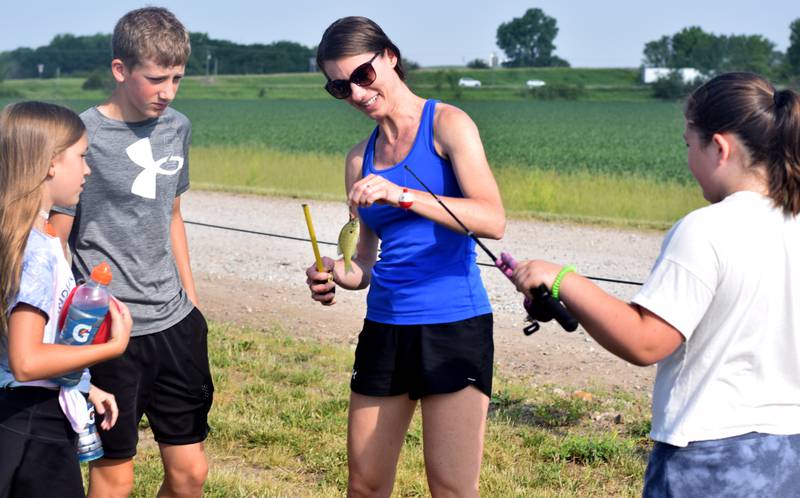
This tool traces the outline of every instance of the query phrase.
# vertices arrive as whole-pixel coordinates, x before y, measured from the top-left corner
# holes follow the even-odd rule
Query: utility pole
[[[207,46],[206,48],[206,62],[205,73],[205,77],[207,84],[210,80],[210,73],[209,75],[210,67],[211,55],[210,50]]]

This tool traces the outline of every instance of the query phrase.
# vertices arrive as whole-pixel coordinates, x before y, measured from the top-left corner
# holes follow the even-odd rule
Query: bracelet
[[[566,265],[560,270],[555,279],[552,286],[551,293],[552,297],[558,300],[559,298],[559,292],[561,283],[566,274],[577,271],[574,265]]]

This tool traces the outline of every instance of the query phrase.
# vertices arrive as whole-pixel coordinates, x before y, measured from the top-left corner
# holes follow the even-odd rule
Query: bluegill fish
[[[359,238],[360,226],[358,218],[354,218],[344,225],[341,230],[338,237],[338,254],[343,255],[346,274],[352,271],[352,266],[351,262],[354,255],[355,255],[357,243]]]

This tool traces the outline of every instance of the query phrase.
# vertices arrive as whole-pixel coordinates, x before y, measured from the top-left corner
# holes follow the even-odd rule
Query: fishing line
[[[187,220],[183,220],[185,224],[230,231],[290,240],[305,242],[310,242],[310,238],[298,237],[286,235],[259,231],[206,223]],[[644,284],[640,282],[612,278],[597,277],[581,275],[592,280],[628,285],[635,285],[640,286]],[[338,246],[336,242],[325,241],[317,239],[318,244],[334,246]],[[495,264],[476,262],[477,265],[492,268],[496,268]]]

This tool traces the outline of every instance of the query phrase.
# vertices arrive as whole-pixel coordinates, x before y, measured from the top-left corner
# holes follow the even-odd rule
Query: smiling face
[[[88,150],[88,139],[85,132],[79,140],[57,155],[53,159],[49,174],[49,191],[50,199],[54,205],[63,206],[71,206],[77,204],[82,191],[85,178],[91,172],[85,160],[85,156]]]
[[[185,71],[185,65],[166,67],[147,60],[129,68],[120,59],[115,59],[112,63],[112,72],[118,84],[117,91],[112,99],[118,106],[121,114],[120,118],[127,122],[135,122],[158,117],[165,111],[176,95]]]
[[[385,51],[373,59],[375,53],[366,53],[324,62],[323,68],[324,72],[330,80],[349,80],[355,70],[372,59],[372,66],[375,72],[375,79],[370,85],[360,86],[354,83],[350,82],[351,95],[344,100],[374,119],[385,113],[392,96],[391,90],[399,79],[394,69],[397,59],[390,51]]]

